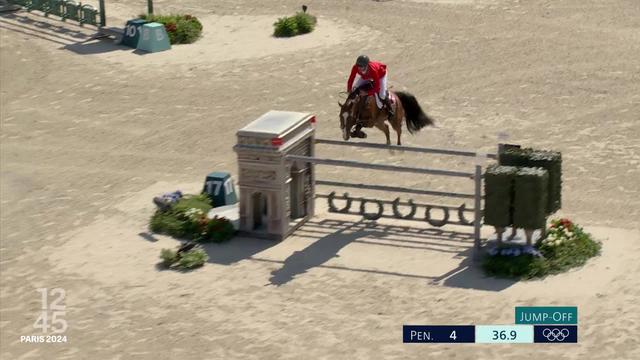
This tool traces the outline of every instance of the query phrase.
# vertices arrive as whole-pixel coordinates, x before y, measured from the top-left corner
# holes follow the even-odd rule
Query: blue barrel
[[[142,26],[148,22],[142,19],[133,19],[127,21],[122,39],[121,44],[127,46],[134,48],[137,48],[140,37],[141,29]]]
[[[137,45],[137,49],[140,50],[152,53],[171,49],[170,41],[164,25],[156,22],[152,22],[143,25],[141,29],[141,37]]]
[[[206,193],[211,200],[213,207],[225,206],[234,204],[238,202],[237,196],[231,174],[227,172],[213,172],[208,174],[206,178],[202,193]]]

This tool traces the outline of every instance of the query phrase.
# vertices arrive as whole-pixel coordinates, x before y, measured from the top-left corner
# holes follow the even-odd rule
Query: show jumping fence
[[[43,12],[45,16],[51,15],[60,16],[64,22],[66,19],[77,21],[81,25],[87,24],[100,27],[106,26],[106,20],[104,0],[99,0],[99,9],[95,9],[92,5],[82,3],[71,0],[10,0],[11,3],[24,7],[27,11],[31,11],[35,10]]]
[[[439,227],[449,224],[467,226],[474,226],[474,249],[478,254],[481,246],[480,230],[482,225],[482,165],[487,158],[497,159],[497,154],[484,154],[467,151],[405,146],[393,146],[362,142],[348,142],[325,139],[315,139],[315,144],[386,150],[392,150],[466,157],[472,157],[477,160],[473,171],[468,172],[392,165],[374,164],[348,160],[342,160],[294,155],[287,155],[286,159],[292,162],[298,162],[322,165],[328,165],[376,170],[450,177],[467,178],[474,182],[474,194],[453,192],[413,189],[391,186],[351,183],[315,179],[313,186],[320,185],[337,187],[373,190],[397,193],[468,199],[474,199],[474,209],[467,209],[465,203],[458,207],[443,205],[414,203],[412,199],[402,203],[398,197],[394,201],[352,197],[347,193],[337,197],[335,190],[327,195],[316,194],[316,197],[327,199],[330,212],[356,215],[360,215],[369,220],[376,220],[380,218],[387,218],[418,221],[425,221],[433,226]],[[434,208],[443,211],[442,218],[437,220],[431,217],[431,212]],[[367,203],[377,204],[378,212],[367,212],[365,207]],[[392,205],[392,214],[385,214],[384,205]],[[472,221],[465,219],[465,212],[473,212],[474,216]],[[337,208],[334,200],[343,200],[345,204],[342,208]],[[457,212],[458,221],[452,221],[450,215],[450,211]],[[352,210],[353,201],[360,202],[359,210]],[[401,213],[399,206],[411,208],[406,214]],[[419,216],[418,208],[424,208],[424,216]]]

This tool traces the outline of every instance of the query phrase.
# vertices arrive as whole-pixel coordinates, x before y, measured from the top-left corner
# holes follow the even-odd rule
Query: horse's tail
[[[401,103],[405,111],[406,123],[408,131],[412,134],[418,131],[424,127],[430,125],[434,125],[434,120],[426,114],[425,114],[414,96],[409,93],[403,92],[395,92]]]

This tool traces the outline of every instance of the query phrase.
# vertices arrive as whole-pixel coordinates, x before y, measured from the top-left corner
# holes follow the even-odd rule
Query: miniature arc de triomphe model
[[[314,156],[315,117],[311,114],[285,111],[269,111],[237,132],[237,143],[234,147],[238,157],[238,171],[240,233],[252,236],[280,240],[284,239],[314,215],[314,167],[307,163],[287,160],[287,155]]]

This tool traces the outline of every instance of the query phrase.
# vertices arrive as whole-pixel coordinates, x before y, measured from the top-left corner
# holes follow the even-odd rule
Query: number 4
[[[33,327],[37,329],[39,328],[44,333],[46,333],[49,327],[48,320],[48,315],[46,310],[44,311],[42,311],[42,312],[33,325]]]
[[[456,332],[455,330],[453,331],[452,332],[449,337],[455,341],[456,340],[457,340]]]

